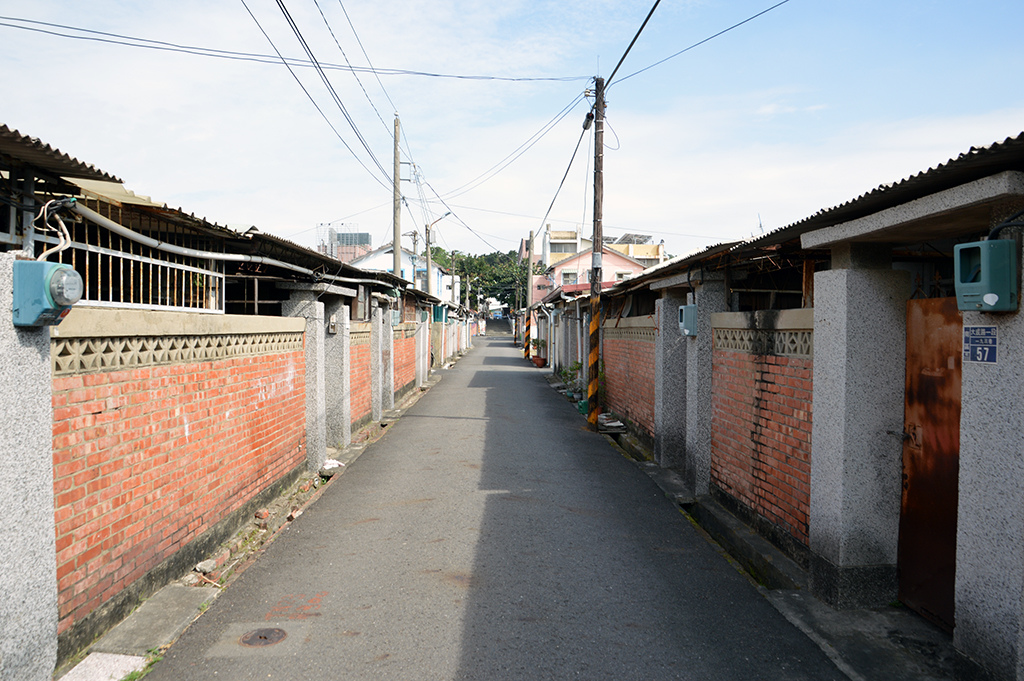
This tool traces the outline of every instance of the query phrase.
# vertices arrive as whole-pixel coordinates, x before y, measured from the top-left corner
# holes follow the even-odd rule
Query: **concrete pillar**
[[[351,397],[350,356],[350,310],[344,298],[332,296],[325,299],[325,314],[327,325],[324,345],[325,367],[326,439],[328,447],[343,448],[351,444]]]
[[[386,308],[383,312],[382,348],[383,354],[383,384],[382,393],[384,410],[393,410],[395,406],[394,342],[394,327],[392,323],[392,311]]]
[[[427,366],[429,361],[427,323],[418,321],[416,324],[415,339],[415,388],[420,390],[427,380]]]
[[[710,485],[712,412],[711,401],[713,340],[712,335],[711,314],[728,311],[727,292],[723,274],[718,273],[704,273],[702,281],[689,296],[689,301],[697,305],[697,336],[686,338],[686,426],[685,430],[686,446],[686,456],[683,468],[684,478],[696,495],[708,494]]]
[[[910,273],[891,269],[888,247],[837,246],[833,248],[833,270],[815,273],[812,458],[809,529],[812,592],[838,608],[878,606],[893,601],[897,592],[897,547],[901,498],[902,444],[905,380],[906,302],[911,292]]]
[[[963,363],[955,612],[954,642],[957,650],[989,670],[995,678],[1024,679],[1024,541],[1024,431],[1021,427],[1020,405],[1024,402],[1024,382],[1020,381],[1024,355],[1024,316],[1020,312],[994,314],[963,312],[964,326],[996,326],[998,364]]]
[[[282,315],[289,317],[303,317],[306,321],[305,335],[306,391],[306,448],[307,470],[314,472],[320,469],[326,459],[327,433],[326,435],[325,344],[324,303],[320,301],[317,293],[312,291],[291,291],[289,299],[282,301]]]
[[[0,399],[5,417],[0,426],[0,503],[5,510],[4,522],[0,524],[0,550],[10,573],[0,594],[0,678],[50,681],[56,663],[58,613],[54,511],[52,434],[53,422],[49,327],[14,327],[12,321],[12,289],[14,252],[0,253],[0,352]]]
[[[662,297],[656,301],[656,317],[659,327],[655,342],[655,402],[654,425],[655,434],[654,453],[655,459],[662,468],[683,468],[686,449],[686,412],[687,346],[678,324],[678,307],[686,303],[686,292],[681,289],[670,289],[663,292]]]
[[[383,419],[384,389],[384,359],[383,348],[385,340],[383,330],[383,320],[386,310],[376,306],[372,308],[370,346],[371,402],[371,421],[379,422]]]

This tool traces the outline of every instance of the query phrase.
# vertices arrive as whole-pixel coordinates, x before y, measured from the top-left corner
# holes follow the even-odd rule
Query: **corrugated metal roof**
[[[616,286],[612,294],[624,293],[652,280],[669,276],[674,272],[692,264],[727,251],[738,254],[779,244],[798,238],[804,233],[857,219],[933,194],[1009,170],[1024,170],[1024,132],[1017,136],[985,147],[973,147],[953,159],[894,183],[881,185],[876,188],[840,205],[821,210],[802,220],[751,239],[716,245],[688,255],[675,257],[659,265],[649,268],[639,275]]]
[[[252,234],[251,241],[254,246],[253,253],[268,254],[280,260],[303,266],[314,270],[321,268],[324,272],[337,276],[371,279],[376,279],[384,286],[405,290],[406,281],[389,273],[364,270],[283,238],[257,231]]]
[[[727,252],[743,242],[724,242],[687,254],[677,256],[659,264],[646,269],[639,274],[616,285],[610,292],[613,295],[621,293],[638,288],[650,281],[671,276],[674,272],[688,267],[692,264],[707,258]]]
[[[116,205],[133,205],[157,207],[163,207],[163,204],[155,203],[149,196],[140,196],[129,190],[122,184],[114,182],[93,180],[81,178],[75,178],[70,181],[89,195],[103,199]]]
[[[748,247],[757,248],[787,241],[809,231],[850,221],[942,191],[1009,170],[1024,170],[1024,131],[1017,136],[983,147],[974,147],[952,159],[894,183],[881,185],[851,200],[834,207],[823,209],[802,220],[759,237],[742,242],[735,250],[743,250]]]
[[[93,179],[121,183],[120,179],[72,157],[42,142],[37,138],[27,136],[0,123],[0,154],[4,155],[58,177]]]

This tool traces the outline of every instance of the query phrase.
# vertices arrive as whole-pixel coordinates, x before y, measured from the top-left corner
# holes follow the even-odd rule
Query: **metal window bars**
[[[73,266],[82,276],[86,291],[79,305],[216,313],[224,313],[224,262],[165,252],[131,240],[84,219],[66,222],[72,237],[71,247],[51,258]],[[103,216],[135,231],[167,243],[208,251],[215,250],[219,244],[184,226],[142,210],[128,209],[99,200],[87,198],[79,202]],[[57,236],[36,230],[34,247],[37,255],[50,244],[58,243]]]

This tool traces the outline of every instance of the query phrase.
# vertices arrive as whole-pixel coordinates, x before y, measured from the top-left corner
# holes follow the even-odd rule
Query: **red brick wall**
[[[403,391],[415,382],[416,352],[415,325],[411,324],[396,327],[394,333],[394,363],[395,389],[396,393]]]
[[[68,628],[300,464],[305,457],[305,371],[303,351],[54,378],[53,387],[53,454],[60,633]]]
[[[357,423],[361,420],[371,416],[371,355],[369,339],[369,333],[364,341],[357,341],[354,337],[350,347],[350,417],[352,423]]]
[[[602,349],[605,379],[605,407],[617,415],[628,419],[648,437],[654,437],[654,417],[655,383],[654,379],[655,345],[653,340],[613,337],[606,326]]]
[[[812,401],[812,360],[715,350],[713,354],[711,477],[712,483],[804,544],[808,542],[808,509],[809,505]]]

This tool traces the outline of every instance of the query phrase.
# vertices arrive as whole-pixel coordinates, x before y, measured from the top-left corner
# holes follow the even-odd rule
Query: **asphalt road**
[[[420,679],[443,680],[569,679],[660,680],[846,679],[818,648],[788,622],[710,546],[643,472],[585,427],[585,422],[505,337],[476,338],[474,349],[324,492],[171,648],[148,676],[149,681],[208,679]],[[281,629],[286,638],[272,645],[252,647],[239,643],[242,636],[259,629]]]

